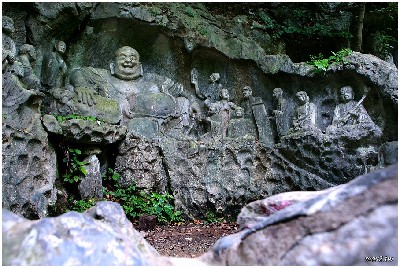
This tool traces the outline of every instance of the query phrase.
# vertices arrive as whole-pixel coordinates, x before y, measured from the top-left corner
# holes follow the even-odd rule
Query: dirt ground
[[[205,224],[201,222],[190,222],[192,223],[187,223],[171,225],[157,225],[153,230],[145,231],[140,231],[146,240],[163,256],[180,257],[198,257],[204,253],[220,238],[236,232],[238,231],[238,225],[235,223],[230,223],[226,222]]]

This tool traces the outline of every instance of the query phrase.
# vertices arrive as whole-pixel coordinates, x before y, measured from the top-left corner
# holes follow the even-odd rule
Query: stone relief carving
[[[366,93],[357,103],[354,99],[354,92],[351,86],[345,86],[340,89],[340,98],[341,102],[335,107],[333,119],[331,125],[327,127],[326,134],[333,136],[340,136],[359,135],[366,136],[371,135],[376,137],[380,137],[382,135],[382,131],[376,125],[372,120],[365,109],[362,104],[366,96]]]
[[[43,58],[42,64],[41,77],[42,83],[47,89],[54,88],[58,88],[64,86],[64,79],[68,68],[63,58],[63,54],[65,53],[66,49],[66,44],[62,41],[58,41],[54,46],[53,51],[46,53]]]
[[[244,139],[242,138],[251,139],[255,139],[256,135],[252,120],[247,118],[244,118],[244,109],[241,107],[237,107],[235,110],[234,117],[230,120],[227,131],[227,135],[229,138],[238,139]]]
[[[286,135],[289,127],[288,121],[289,117],[287,113],[287,101],[283,96],[283,92],[282,88],[275,88],[273,91],[273,96],[275,100],[275,110],[272,111],[273,115],[272,119],[273,118],[275,122],[276,130],[278,137],[282,137],[282,136]]]
[[[300,104],[295,111],[295,115],[293,119],[293,127],[288,131],[293,132],[297,132],[301,131],[314,130],[316,129],[316,125],[317,109],[314,103],[309,102],[309,97],[305,91],[300,91],[295,94]]]
[[[7,189],[6,198],[10,199],[12,187],[21,183],[12,181],[11,170],[23,162],[35,163],[23,153],[23,146],[15,147],[12,142],[15,129],[27,131],[41,127],[40,135],[32,141],[26,138],[23,144],[38,143],[46,154],[40,161],[53,157],[49,162],[54,166],[50,178],[41,189],[34,192],[35,200],[28,200],[29,206],[40,207],[35,213],[41,217],[46,213],[44,207],[54,201],[55,153],[46,142],[36,142],[47,139],[47,133],[84,147],[91,146],[95,149],[85,154],[90,165],[87,178],[79,184],[80,195],[85,198],[101,198],[101,173],[109,163],[104,159],[107,152],[104,147],[122,142],[115,153],[116,170],[123,175],[122,181],[125,187],[135,180],[147,191],[157,190],[165,193],[170,186],[173,192],[179,190],[177,204],[189,213],[190,204],[198,202],[198,209],[205,208],[208,203],[216,199],[221,210],[228,202],[231,207],[245,200],[246,192],[268,194],[290,189],[294,185],[303,190],[327,187],[333,184],[324,180],[331,173],[342,179],[333,183],[342,183],[346,178],[348,172],[333,168],[328,164],[341,157],[344,149],[328,139],[344,137],[350,133],[357,138],[366,136],[365,144],[355,149],[361,158],[353,158],[344,170],[361,159],[363,163],[363,173],[375,167],[376,143],[368,147],[368,138],[381,136],[382,132],[372,120],[362,104],[365,97],[356,103],[352,89],[342,90],[342,101],[333,112],[333,121],[324,134],[319,130],[317,103],[312,95],[316,105],[310,101],[306,92],[301,91],[293,95],[276,87],[271,93],[261,88],[256,90],[262,97],[254,96],[251,86],[244,86],[241,90],[223,86],[220,81],[220,73],[211,73],[209,82],[200,88],[197,69],[192,69],[190,82],[195,86],[193,92],[183,88],[181,84],[161,75],[144,72],[138,51],[129,46],[119,47],[108,69],[85,67],[69,69],[64,60],[67,45],[62,41],[57,42],[53,50],[43,56],[40,81],[34,71],[36,62],[35,47],[27,43],[20,47],[18,57],[12,35],[14,28],[12,20],[3,15],[3,113],[15,112],[20,106],[29,107],[23,111],[24,122],[19,121],[20,112],[3,120],[3,141],[7,152],[16,151],[15,155],[6,157],[6,173]],[[86,121],[79,119],[57,122],[52,113],[65,115],[72,114],[96,117],[97,121]],[[46,114],[42,117],[39,113],[42,96],[38,91],[44,88],[50,99],[49,106],[41,105]],[[298,133],[305,134],[299,138],[288,135],[290,119],[294,124],[289,134]],[[242,92],[243,96],[235,96],[235,102],[230,100],[230,93]],[[187,183],[182,187],[190,194],[186,195],[180,189],[184,175]],[[302,159],[292,153],[300,148]],[[28,185],[33,178],[28,178],[21,182]],[[315,168],[314,158],[322,159]],[[301,102],[295,106],[294,95]],[[227,174],[234,179],[226,183]],[[276,127],[276,134],[271,130],[274,123]],[[313,138],[312,131],[321,134]],[[31,120],[27,115],[34,110]],[[185,162],[185,167],[180,167],[180,161]],[[24,193],[27,200],[31,193]],[[369,135],[358,135],[360,131]],[[240,192],[234,191],[241,185]],[[240,173],[240,177],[233,176]]]
[[[39,79],[35,73],[33,68],[36,63],[37,58],[36,57],[36,51],[34,47],[29,44],[25,44],[20,47],[19,52],[18,61],[21,62],[23,73],[21,80],[27,87],[27,88],[32,89],[38,92],[41,88],[41,84]]]
[[[257,137],[261,143],[267,146],[273,146],[273,141],[272,130],[269,122],[267,112],[263,100],[259,97],[254,97],[253,94],[252,88],[246,85],[243,89],[243,100],[241,104],[244,109],[244,117],[256,123],[250,128],[250,132],[254,132],[255,129],[257,133]]]
[[[212,103],[211,99],[206,99],[204,102],[206,108],[208,112],[208,117],[207,119],[210,123],[210,133],[212,139],[223,140],[226,138],[229,122],[232,111],[236,109],[237,105],[229,101],[230,97],[228,89],[222,88],[220,91],[220,100]]]
[[[74,88],[77,95],[78,102],[87,106],[96,106],[99,100],[104,98],[114,100],[118,105],[119,114],[117,122],[127,125],[129,129],[145,136],[152,136],[154,132],[159,132],[160,126],[167,117],[178,117],[177,111],[178,105],[175,98],[182,90],[182,86],[165,77],[150,73],[143,73],[143,71],[138,52],[131,47],[125,46],[116,51],[114,60],[110,65],[110,70],[85,67],[74,70],[71,75],[70,83]],[[171,91],[176,96],[172,96]]]
[[[220,82],[220,74],[218,73],[212,73],[209,78],[209,84],[204,88],[200,88],[199,86],[198,77],[198,73],[197,69],[193,68],[191,72],[191,83],[194,85],[196,94],[200,99],[204,100],[208,100],[208,102],[213,102],[217,101],[219,97],[219,93],[223,86]]]
[[[21,45],[17,58],[15,43],[11,36],[14,31],[13,20],[7,17],[3,17],[3,33],[2,104],[2,134],[3,178],[3,206],[21,215],[31,218],[40,218],[46,216],[48,205],[54,203],[56,199],[56,192],[54,188],[55,174],[55,150],[49,145],[48,134],[42,126],[40,108],[44,94],[38,91],[40,86],[31,66],[35,58],[35,51],[32,45]]]
[[[3,69],[14,62],[16,57],[16,48],[14,40],[13,41],[12,36],[15,31],[14,24],[14,22],[10,17],[4,16],[2,18],[2,59]]]

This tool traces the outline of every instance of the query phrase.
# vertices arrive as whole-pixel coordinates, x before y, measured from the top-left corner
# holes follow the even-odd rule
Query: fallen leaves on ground
[[[213,223],[207,224],[199,222],[193,223],[184,223],[172,225],[157,225],[154,230],[146,231],[141,231],[142,235],[162,256],[181,257],[198,257],[204,253],[220,238],[236,232],[238,231],[238,225],[235,223],[221,222],[223,223]]]

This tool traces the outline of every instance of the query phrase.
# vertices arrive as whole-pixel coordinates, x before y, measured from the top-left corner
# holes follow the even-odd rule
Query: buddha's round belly
[[[164,93],[150,93],[141,93],[137,95],[133,104],[132,109],[133,112],[147,116],[162,117],[167,117],[175,113],[176,104],[175,99],[171,96]]]

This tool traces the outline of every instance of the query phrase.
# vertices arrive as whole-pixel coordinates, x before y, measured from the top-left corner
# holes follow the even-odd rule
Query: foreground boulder
[[[47,218],[36,221],[27,220],[3,209],[3,225],[2,230],[3,238],[2,245],[3,265],[132,265],[154,265],[154,258],[160,254],[143,239],[139,232],[134,229],[126,217],[122,209],[117,203],[109,202],[101,202],[84,213],[70,212],[54,218]]]
[[[383,265],[398,265],[398,243],[397,239],[398,219],[398,200],[397,169],[397,164],[384,169],[358,177],[349,183],[319,192],[309,193],[285,193],[250,204],[244,208],[238,218],[242,228],[241,232],[219,239],[210,251],[200,257],[201,261],[213,265]]]

